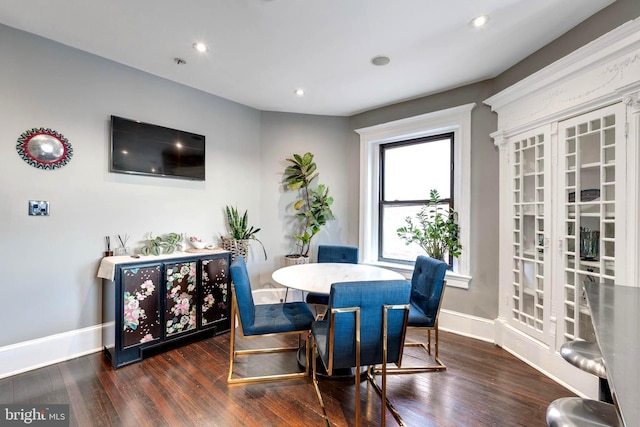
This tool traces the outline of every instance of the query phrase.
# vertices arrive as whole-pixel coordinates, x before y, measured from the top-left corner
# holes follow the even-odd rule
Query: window
[[[396,230],[405,225],[406,216],[414,218],[426,202],[430,201],[430,189],[437,189],[446,212],[453,207],[453,156],[454,134],[452,132],[406,141],[379,145],[380,153],[380,177],[378,237],[378,260],[413,264],[418,254],[424,254],[424,250],[414,243],[406,245],[404,240],[399,238]]]
[[[417,202],[420,207],[427,198],[430,185],[406,186],[397,190],[390,187],[385,190],[385,200],[381,199],[384,169],[382,165],[382,152],[395,154],[393,150],[402,155],[402,147],[411,142],[428,141],[427,146],[445,135],[451,135],[451,159],[448,165],[455,165],[452,174],[440,173],[450,178],[449,195],[448,203],[455,201],[455,208],[458,213],[461,243],[463,248],[461,256],[453,260],[452,270],[447,273],[447,286],[467,288],[471,279],[469,266],[470,252],[470,180],[471,112],[475,104],[465,105],[356,130],[360,135],[361,146],[360,183],[360,249],[364,262],[371,264],[378,264],[401,270],[409,271],[414,264],[399,261],[392,257],[386,258],[387,253],[381,239],[388,241],[383,234],[394,232],[398,228],[388,222],[385,227],[384,214],[385,201],[390,201],[394,199]],[[400,197],[390,195],[389,191],[396,191]],[[407,214],[400,214],[402,222]],[[426,191],[426,196],[420,195],[420,191]],[[416,168],[419,173],[425,168]],[[437,189],[443,184],[436,184]]]

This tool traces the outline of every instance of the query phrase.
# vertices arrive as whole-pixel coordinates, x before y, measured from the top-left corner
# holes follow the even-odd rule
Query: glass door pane
[[[560,343],[578,338],[589,340],[595,339],[582,287],[584,282],[614,283],[616,279],[616,192],[621,191],[621,183],[616,181],[616,163],[621,139],[615,128],[621,129],[624,109],[618,104],[559,123],[559,162],[561,169],[560,211],[563,215],[562,237],[564,252],[562,259],[563,268],[562,337]]]
[[[516,138],[513,144],[513,197],[514,213],[512,226],[514,231],[513,276],[511,298],[512,305],[510,323],[519,329],[543,341],[545,314],[545,221],[545,146],[546,138],[543,132]]]

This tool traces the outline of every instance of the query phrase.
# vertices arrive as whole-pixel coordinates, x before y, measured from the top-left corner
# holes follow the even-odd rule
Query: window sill
[[[406,279],[410,280],[413,273],[413,265],[401,264],[386,262],[374,261],[366,262],[365,260],[364,264],[373,265],[395,271],[403,275]],[[473,277],[451,271],[447,271],[445,279],[447,287],[453,287],[463,289],[469,289],[469,284]]]

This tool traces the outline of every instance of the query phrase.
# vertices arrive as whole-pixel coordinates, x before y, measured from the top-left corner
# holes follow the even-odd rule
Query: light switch
[[[49,201],[35,201],[31,200],[29,203],[29,216],[49,216]]]

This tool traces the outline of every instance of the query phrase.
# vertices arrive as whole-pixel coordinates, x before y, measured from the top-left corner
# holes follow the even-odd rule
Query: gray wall
[[[21,320],[0,335],[0,347],[101,323],[101,281],[95,277],[106,235],[130,234],[132,247],[139,247],[149,231],[158,234],[174,231],[198,236],[217,245],[219,236],[227,234],[223,207],[230,204],[249,211],[250,224],[262,229],[259,236],[270,256],[265,262],[260,248],[253,244],[248,268],[255,287],[270,286],[271,272],[282,265],[283,256],[291,251],[291,205],[296,195],[284,192],[281,182],[287,156],[308,151],[315,153],[322,182],[329,186],[335,200],[333,210],[336,217],[315,239],[314,245],[325,242],[357,244],[357,204],[351,204],[358,185],[351,165],[358,162],[357,152],[348,147],[348,118],[261,112],[5,26],[0,26],[0,53],[9,60],[0,67],[0,114],[2,118],[0,156],[5,160],[0,172],[0,236],[0,256],[4,265],[0,289],[4,318]],[[206,135],[207,178],[204,183],[108,173],[110,128],[109,119],[112,114]],[[25,163],[17,154],[14,146],[21,133],[34,127],[49,127],[63,134],[73,146],[74,156],[66,167],[50,171],[39,170]],[[50,217],[27,217],[28,200],[48,200],[52,206]]]
[[[500,75],[494,81],[494,92],[496,93],[510,86],[531,74],[558,60],[621,25],[640,16],[640,0],[617,0],[612,4],[586,20],[540,50],[529,56]]]
[[[348,141],[348,119],[344,117],[333,117],[273,112],[262,112],[261,117],[261,134],[260,138],[262,165],[260,186],[261,202],[261,212],[263,223],[269,225],[260,233],[265,242],[269,242],[269,261],[261,264],[260,277],[262,286],[271,286],[271,272],[284,265],[284,255],[295,252],[295,242],[292,235],[298,223],[294,216],[293,204],[297,198],[297,192],[286,191],[283,182],[284,171],[288,164],[285,159],[295,154],[313,153],[319,175],[318,182],[327,185],[334,200],[332,207],[335,219],[327,224],[312,240],[311,259],[316,259],[315,247],[322,243],[345,244],[357,244],[357,213],[353,218],[354,200],[350,195],[358,184],[350,177],[353,164],[358,162],[357,151],[349,150]]]
[[[473,102],[478,104],[472,113],[471,176],[471,244],[474,256],[471,260],[471,274],[473,278],[469,290],[448,288],[443,303],[443,308],[493,320],[498,316],[498,261],[495,255],[498,251],[498,219],[497,215],[499,179],[498,170],[498,153],[489,135],[496,130],[497,118],[482,102],[490,96],[543,68],[609,31],[640,15],[640,0],[618,0],[540,50],[493,79],[445,92],[369,111],[352,117],[349,124],[352,130]],[[354,133],[351,137],[353,145],[357,143],[358,136]]]
[[[2,163],[0,170],[0,256],[3,265],[0,280],[0,297],[3,319],[11,324],[0,335],[0,347],[101,323],[101,282],[95,277],[103,249],[103,239],[105,235],[130,234],[132,246],[138,246],[147,233],[184,232],[213,242],[225,231],[224,204],[237,203],[249,209],[256,224],[260,226],[260,188],[254,184],[260,180],[260,111],[221,99],[8,27],[0,26],[0,54],[4,59],[0,71],[0,156]],[[112,114],[203,134],[206,138],[206,183],[108,173],[109,121]],[[50,127],[68,138],[75,153],[67,166],[51,171],[39,170],[25,163],[16,152],[16,142],[21,133],[35,127]],[[28,200],[48,200],[52,214],[48,217],[27,217]]]
[[[483,82],[438,94],[382,108],[352,117],[350,123],[351,128],[355,129],[475,102],[477,105],[472,112],[471,147],[471,245],[473,257],[470,261],[472,280],[469,289],[447,288],[443,304],[443,308],[490,319],[496,318],[498,314],[498,261],[495,255],[498,250],[498,220],[497,215],[498,195],[497,191],[498,175],[498,153],[489,135],[497,127],[497,117],[481,102],[491,95],[492,82]],[[352,136],[352,144],[357,144],[359,139],[355,132]]]
[[[490,319],[497,317],[497,247],[498,155],[488,135],[496,128],[496,118],[481,102],[496,92],[626,21],[640,15],[640,1],[619,0],[582,25],[493,80],[375,110],[349,118],[309,116],[260,111],[209,95],[8,27],[0,26],[0,51],[3,61],[0,71],[0,141],[0,158],[4,159],[0,174],[0,256],[3,274],[0,279],[0,298],[3,302],[3,318],[13,320],[0,336],[0,347],[100,323],[100,281],[95,277],[105,235],[130,234],[132,246],[138,246],[148,232],[163,233],[173,231],[198,235],[216,244],[219,236],[226,233],[223,209],[228,203],[249,210],[251,224],[263,229],[259,235],[269,250],[269,260],[263,262],[256,247],[251,252],[250,273],[258,285],[269,286],[271,270],[280,265],[281,257],[289,251],[290,228],[284,215],[293,196],[284,193],[280,183],[286,155],[309,150],[315,153],[323,182],[329,185],[336,200],[334,207],[337,219],[314,242],[358,243],[358,137],[352,130],[471,102],[478,104],[472,115],[472,145],[471,244],[476,257],[470,261],[473,278],[470,290],[448,289],[443,307]],[[194,182],[108,173],[109,116],[114,114],[207,135],[207,182]],[[24,163],[15,152],[16,141],[21,133],[34,127],[50,127],[62,133],[73,145],[74,157],[64,169],[43,172]],[[27,200],[47,200],[52,204],[50,217],[27,217]]]

